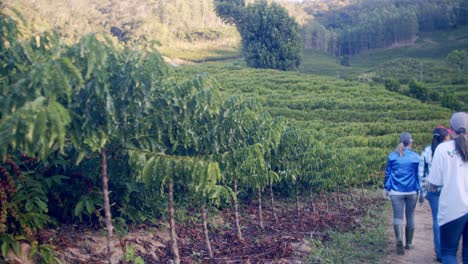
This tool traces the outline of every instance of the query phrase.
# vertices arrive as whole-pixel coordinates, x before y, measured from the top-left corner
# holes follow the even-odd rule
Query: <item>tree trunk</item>
[[[111,260],[112,255],[114,246],[112,241],[113,231],[112,219],[110,207],[109,195],[108,186],[107,163],[106,151],[104,147],[101,151],[102,179],[102,186],[104,202],[105,220],[107,231],[107,238],[106,236],[107,244],[107,256],[110,264]]]
[[[174,208],[173,191],[173,182],[172,178],[170,178],[168,184],[168,206],[170,219],[169,220],[172,249],[174,256],[174,263],[176,264],[180,264],[180,259],[177,241],[177,237],[175,227],[175,212]]]
[[[270,189],[271,205],[273,214],[275,221],[276,224],[280,223],[279,222],[275,209],[275,203],[273,190],[271,180],[270,182]]]
[[[205,204],[204,206],[203,204],[202,211],[203,228],[205,239],[205,241],[209,257],[210,258],[212,259],[213,257],[213,253],[210,242],[208,229],[207,224],[207,220]]]
[[[364,186],[365,185],[361,184],[361,199],[363,199],[365,195],[364,192]]]
[[[258,193],[258,200],[259,216],[260,226],[263,230],[264,228],[264,226],[262,212],[262,200],[261,191],[260,187],[257,187]]]
[[[235,214],[235,218],[237,233],[238,239],[243,240],[243,237],[240,225],[239,214],[239,207],[237,197],[237,179],[235,179],[234,182],[234,200]]]
[[[296,200],[296,208],[297,216],[299,219],[300,215],[299,201],[298,188],[298,184],[296,180],[295,184],[295,188]]]
[[[316,212],[316,208],[315,206],[313,194],[311,190],[309,190],[310,198],[312,212],[315,216]]]
[[[326,204],[326,211],[329,212],[329,202],[327,197],[323,192],[322,194],[325,200]]]
[[[336,196],[339,208],[343,207],[342,206],[342,204],[340,196],[340,189],[338,185],[337,187]]]

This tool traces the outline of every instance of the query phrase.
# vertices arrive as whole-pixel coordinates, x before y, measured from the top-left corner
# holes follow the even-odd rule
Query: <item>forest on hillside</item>
[[[359,1],[358,3],[327,11],[305,7],[314,18],[304,26],[305,47],[313,47],[337,56],[350,55],[355,55],[362,51],[371,49],[388,47],[403,42],[410,42],[415,39],[420,32],[429,32],[437,30],[447,30],[468,24],[468,1],[462,0],[432,1],[390,0],[380,0],[376,1]]]
[[[43,0],[30,1],[26,0],[6,0],[4,3],[8,13],[15,15],[21,14],[23,21],[22,31],[25,38],[53,29],[57,30],[62,38],[74,43],[84,34],[94,32],[106,32],[125,44],[134,46],[151,42],[159,43],[161,51],[173,47],[204,47],[208,45],[219,47],[239,47],[240,38],[234,26],[225,24],[214,12],[214,0],[183,1],[145,0],[120,1],[116,0],[95,1],[87,0],[59,0],[55,1]],[[336,56],[353,55],[366,50],[391,46],[400,43],[413,41],[420,32],[451,29],[468,24],[468,0],[451,0],[443,1],[433,0],[423,1],[401,0],[379,0],[375,1],[361,0],[326,0],[317,1],[307,0],[299,2],[284,0],[271,1],[283,6],[300,25],[305,47],[318,49]],[[254,0],[248,0],[245,4],[252,4]]]
[[[165,62],[167,49],[238,46],[241,38],[249,34],[273,44],[278,37],[270,38],[225,24],[214,12],[214,1],[119,0],[6,0],[0,12],[0,225],[0,262],[24,263],[25,258],[35,263],[217,263],[221,262],[288,263],[306,259],[312,262],[335,263],[326,250],[333,238],[343,234],[352,236],[353,251],[365,254],[355,257],[355,263],[373,263],[380,259],[387,240],[373,228],[384,223],[378,216],[384,209],[375,188],[381,185],[386,158],[402,130],[412,133],[417,151],[430,141],[433,127],[447,122],[457,95],[465,95],[465,50],[454,50],[450,75],[441,74],[440,68],[425,69],[424,76],[443,75],[444,83],[461,91],[446,98],[442,91],[441,106],[434,104],[440,92],[431,92],[422,82],[422,61],[386,61],[382,79],[367,68],[355,79],[266,68],[245,64],[246,58],[216,62],[173,65]],[[360,11],[367,10],[375,20],[382,10],[391,10],[396,15],[413,10],[418,3],[406,2],[408,8],[396,6],[394,1],[378,1],[390,9],[378,9],[369,1],[340,0],[291,2],[279,1],[297,21],[297,25],[280,5],[254,4],[249,0],[245,8],[250,28],[271,22],[274,13],[277,21],[287,22],[295,30],[300,24],[305,41],[311,24],[319,25],[324,37],[322,50],[337,56],[355,54],[365,49],[348,39],[361,36]],[[391,45],[424,30],[449,29],[464,23],[459,1],[454,0],[445,5],[432,0],[434,13],[441,14],[441,9],[461,11],[447,20],[428,15],[427,29],[418,19],[407,34],[402,27],[398,36],[381,34],[385,19],[368,29],[368,48]],[[414,81],[414,71],[402,76],[397,70],[418,68],[421,82]],[[337,260],[350,259],[337,247]],[[270,32],[291,32],[276,25]],[[302,42],[298,36],[295,48],[302,50]],[[355,22],[353,34],[344,35],[351,26]],[[334,57],[324,54],[341,70]],[[261,51],[271,56],[272,50],[267,47]],[[452,45],[440,52],[445,57]],[[408,88],[399,80],[408,78]],[[309,61],[321,63],[316,56]]]

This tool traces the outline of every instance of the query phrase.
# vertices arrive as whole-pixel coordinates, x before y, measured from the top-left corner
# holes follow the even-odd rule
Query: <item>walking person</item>
[[[432,214],[433,226],[433,238],[434,248],[436,256],[437,261],[441,262],[440,240],[440,236],[439,227],[437,219],[439,199],[440,193],[440,188],[435,188],[428,192],[425,186],[426,179],[429,174],[431,168],[432,160],[435,150],[438,145],[449,140],[451,131],[443,126],[438,126],[433,131],[433,136],[431,145],[426,146],[420,156],[418,174],[420,182],[421,191],[420,200],[421,205],[424,201],[424,197],[428,200],[431,210]]]
[[[458,243],[463,235],[462,255],[463,263],[468,263],[468,134],[468,114],[463,112],[457,112],[452,115],[450,122],[451,129],[454,131],[454,140],[440,144],[435,151],[430,172],[427,181],[428,190],[436,189],[441,187],[439,202],[438,221],[440,228],[440,243],[442,260],[444,264],[449,264],[458,263],[457,258]]]
[[[400,141],[396,149],[389,154],[385,173],[384,188],[384,197],[389,197],[391,201],[393,210],[393,223],[396,239],[396,250],[398,255],[404,255],[403,240],[402,238],[403,232],[404,215],[406,219],[405,237],[406,243],[405,249],[411,249],[415,226],[415,220],[414,216],[418,193],[420,189],[418,175],[419,155],[411,149],[413,141],[411,134],[407,132],[403,132],[400,136]]]

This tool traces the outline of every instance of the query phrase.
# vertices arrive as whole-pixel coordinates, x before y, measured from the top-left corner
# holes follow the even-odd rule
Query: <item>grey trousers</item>
[[[405,213],[406,219],[406,227],[409,229],[414,229],[415,225],[415,209],[417,202],[417,194],[410,194],[406,195],[390,195],[393,211],[393,225],[403,225],[403,219]]]

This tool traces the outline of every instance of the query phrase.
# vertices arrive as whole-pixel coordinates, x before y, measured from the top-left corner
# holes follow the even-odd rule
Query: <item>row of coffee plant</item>
[[[212,257],[207,218],[207,209],[232,203],[238,239],[243,239],[238,193],[247,190],[257,196],[259,211],[259,225],[263,228],[262,209],[262,195],[268,190],[274,205],[274,187],[293,185],[297,201],[301,191],[323,192],[369,182],[369,178],[353,177],[362,173],[347,165],[336,149],[329,149],[305,130],[288,125],[283,119],[274,117],[266,110],[260,97],[248,95],[225,95],[219,82],[208,76],[193,74],[177,74],[165,64],[156,49],[150,46],[142,50],[131,50],[116,44],[104,35],[87,35],[74,45],[65,45],[55,33],[45,33],[26,41],[19,41],[19,32],[15,22],[5,15],[0,15],[1,30],[0,47],[0,99],[2,107],[0,111],[0,178],[0,236],[1,258],[5,259],[10,249],[20,255],[20,243],[32,244],[31,256],[36,262],[55,263],[61,262],[53,249],[39,234],[41,229],[61,223],[83,223],[105,227],[107,232],[107,258],[112,262],[114,248],[113,237],[124,232],[126,224],[132,224],[164,218],[169,220],[174,262],[179,264],[175,209],[184,201],[190,201],[201,212],[208,255]]]

